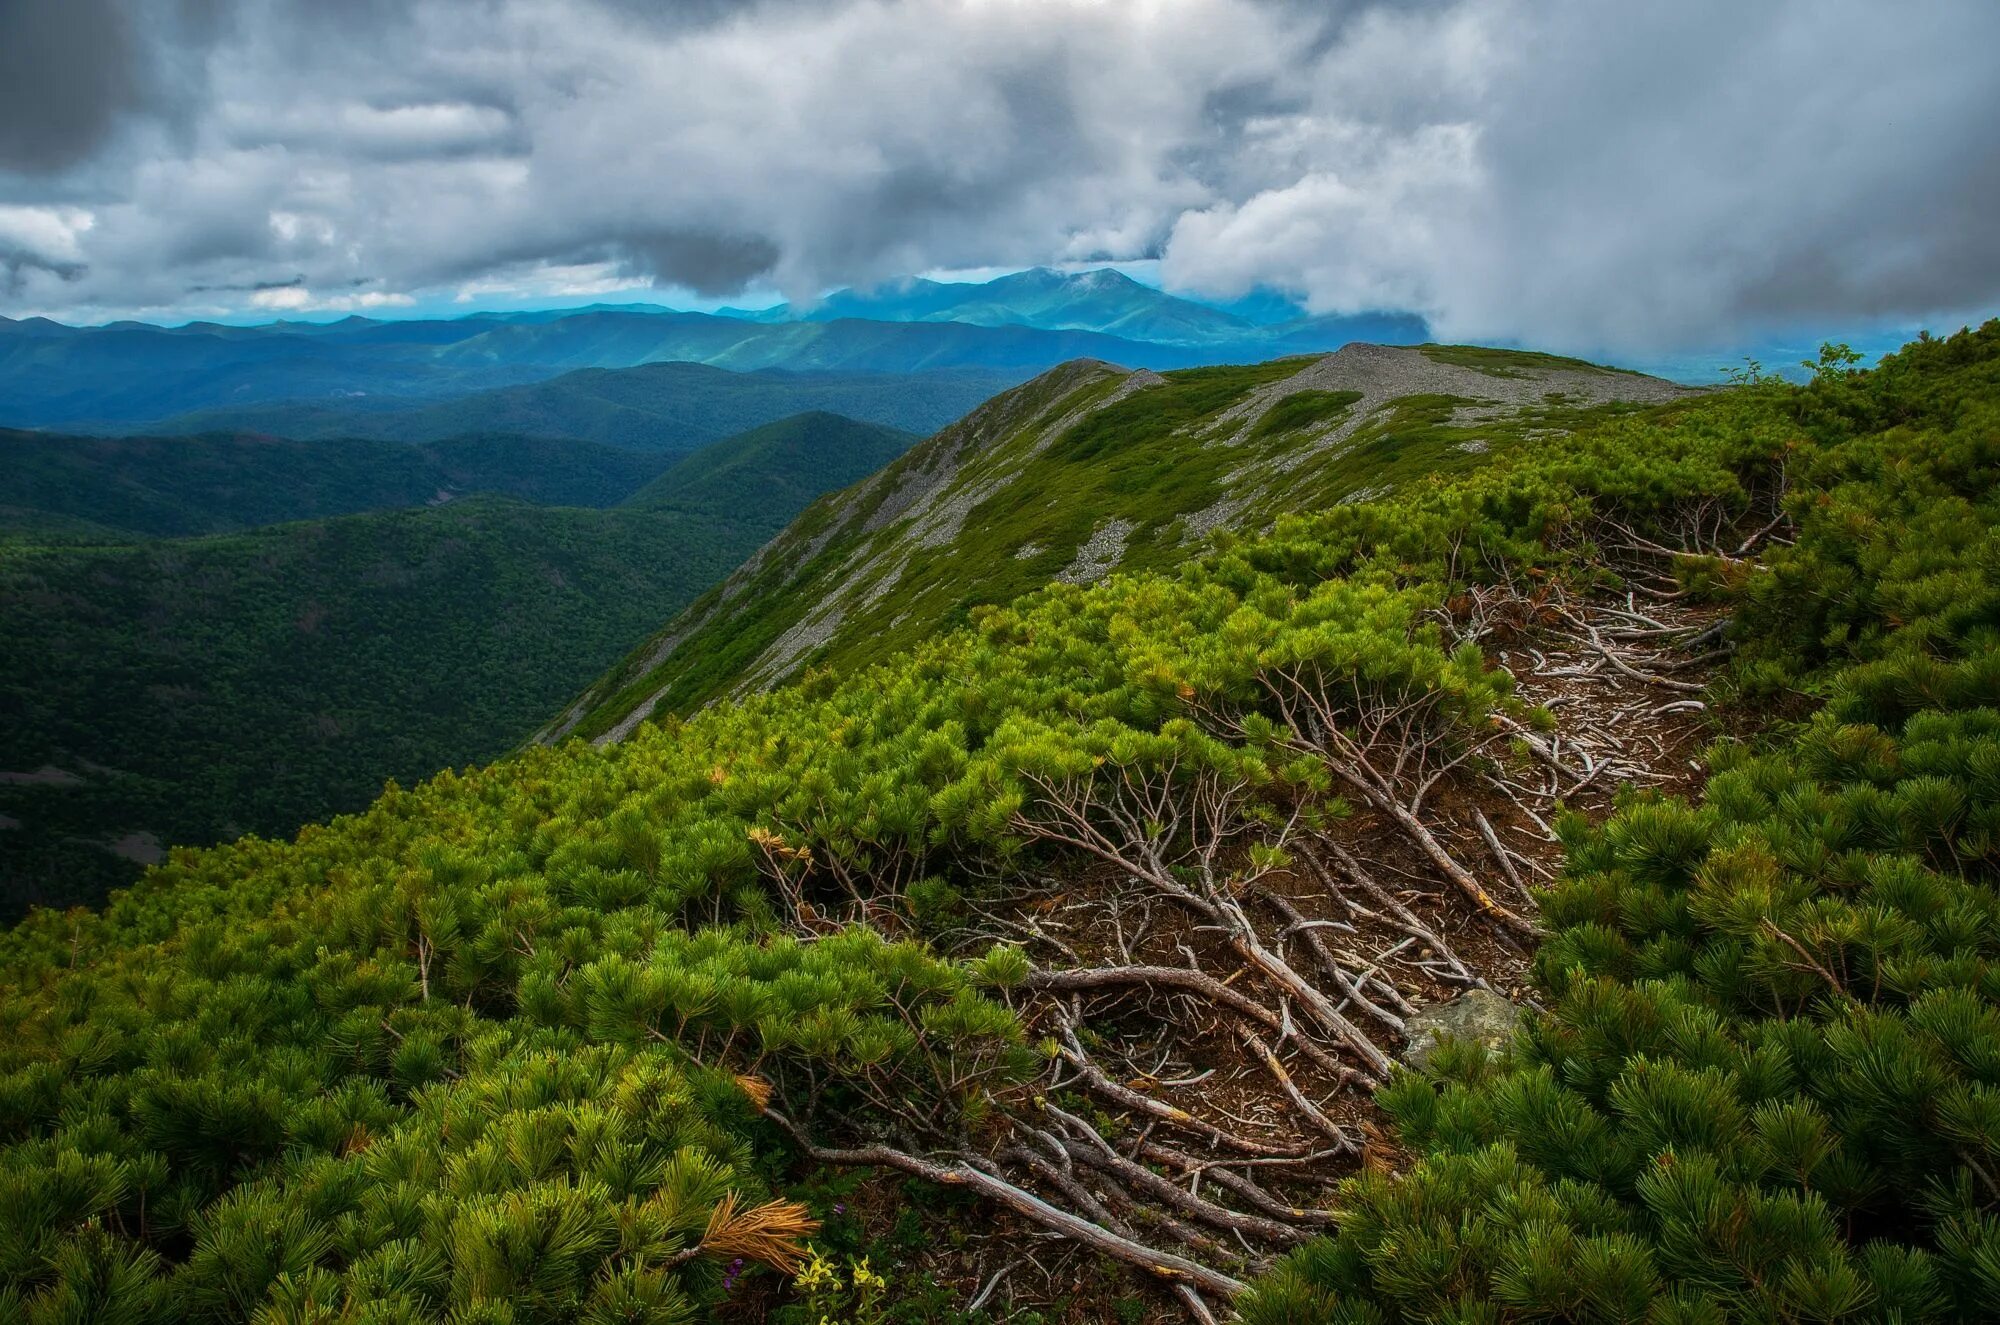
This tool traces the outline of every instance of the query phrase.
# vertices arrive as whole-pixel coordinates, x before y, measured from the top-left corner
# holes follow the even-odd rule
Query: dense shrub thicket
[[[1635,803],[1600,827],[1567,823],[1568,869],[1545,899],[1537,981],[1548,1004],[1504,1063],[1461,1055],[1432,1080],[1405,1079],[1381,1096],[1420,1162],[1401,1181],[1368,1174],[1347,1193],[1341,1235],[1295,1254],[1245,1305],[1250,1322],[1429,1320],[1989,1320],[2000,1307],[2000,618],[2000,327],[1913,346],[1863,375],[1830,358],[1812,388],[1782,398],[1796,431],[1784,461],[1797,543],[1774,551],[1739,585],[1739,630],[1751,689],[1817,693],[1825,706],[1759,744],[1720,750],[1702,803]]]
[[[1505,1064],[1446,1054],[1436,1079],[1401,1079],[1385,1093],[1415,1167],[1351,1187],[1339,1236],[1289,1258],[1244,1304],[1253,1320],[1979,1319],[2000,1295],[2000,985],[1990,832],[2000,747],[1993,603],[1998,323],[1852,375],[1834,361],[1811,388],[1756,385],[1549,440],[1473,473],[1284,522],[1177,571],[1041,591],[886,662],[660,725],[607,752],[577,744],[438,779],[298,838],[182,853],[99,913],[36,913],[0,943],[0,1318],[64,1320],[687,1321],[724,1298],[736,1258],[788,1267],[804,1227],[782,1202],[792,1150],[762,1109],[772,1095],[795,1120],[920,1111],[974,1134],[1041,1053],[999,993],[1022,973],[1017,953],[949,961],[917,938],[926,911],[1033,856],[1014,819],[1034,780],[1217,770],[1284,803],[1324,794],[1268,721],[1219,735],[1198,717],[1223,706],[1255,716],[1265,669],[1311,665],[1358,691],[1423,696],[1467,726],[1508,703],[1508,677],[1441,637],[1432,609],[1473,578],[1602,577],[1602,529],[1661,530],[1690,509],[1743,514],[1784,484],[1797,544],[1766,558],[1689,564],[1685,578],[1738,598],[1745,694],[1822,693],[1823,712],[1724,759],[1705,803],[1635,802],[1601,829],[1569,824],[1570,870],[1546,903],[1541,1016]]]

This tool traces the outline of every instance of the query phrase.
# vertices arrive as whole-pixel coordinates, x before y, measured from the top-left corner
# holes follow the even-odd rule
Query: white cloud
[[[1163,255],[1168,286],[1226,293],[1260,280],[1292,288],[1321,310],[1387,306],[1423,311],[1447,338],[1532,340],[1560,349],[1643,351],[1744,342],[1766,330],[1991,313],[2000,302],[2000,251],[1985,220],[2000,203],[2000,144],[1986,128],[2000,113],[1990,54],[2000,40],[2000,7],[1961,2],[1895,8],[1836,2],[1742,7],[1701,0],[1662,10],[1615,9],[1581,0],[1467,0],[1444,9],[1374,12],[1307,70],[1308,104],[1282,121],[1248,126],[1239,189],[1255,191],[1181,216]]]
[[[84,258],[83,239],[95,223],[95,216],[86,209],[71,207],[0,205],[0,256],[12,251],[26,259],[52,265],[80,263]]]
[[[615,293],[648,291],[654,289],[650,279],[636,278],[613,263],[587,263],[583,264],[531,264],[507,273],[463,282],[452,295],[455,303],[471,303],[499,298],[592,297]]]
[[[1607,350],[1699,345],[1801,321],[1904,318],[2000,304],[2000,249],[1989,237],[2000,199],[2000,81],[1989,73],[2000,8],[1984,0],[1891,7],[1836,0],[1634,8],[1571,0],[1436,0],[1420,5],[1264,0],[843,0],[651,7],[622,0],[416,0],[350,7],[221,4],[228,21],[135,44],[172,73],[173,98],[120,91],[103,116],[77,118],[60,144],[15,144],[38,173],[1,174],[0,311],[278,307],[285,291],[410,292],[430,298],[593,296],[654,284],[710,301],[739,298],[746,285],[795,297],[930,270],[1154,258],[1169,287],[1220,294],[1275,283],[1325,311],[1412,306],[1450,335]]]
[[[1482,176],[1476,125],[1428,125],[1405,137],[1389,138],[1359,127],[1317,135],[1328,140],[1314,152],[1320,164],[1292,183],[1257,193],[1239,205],[1228,201],[1180,216],[1165,249],[1162,273],[1168,286],[1235,297],[1260,284],[1277,285],[1303,294],[1312,312],[1411,309],[1437,313],[1447,301],[1435,256],[1449,221],[1475,209]]]
[[[512,147],[513,118],[499,107],[459,102],[425,102],[379,106],[347,99],[344,93],[325,98],[309,95],[293,103],[275,106],[260,100],[236,100],[218,107],[213,126],[220,136],[238,147],[282,146],[288,149],[347,154],[384,161],[504,151]]]
[[[320,296],[302,286],[288,286],[258,290],[251,293],[246,303],[252,308],[284,312],[355,312],[408,307],[415,304],[415,298],[407,293],[372,291],[344,295]]]

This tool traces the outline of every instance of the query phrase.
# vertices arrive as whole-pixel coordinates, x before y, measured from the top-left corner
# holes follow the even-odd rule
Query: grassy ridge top
[[[1087,362],[1065,366],[988,404],[872,479],[813,506],[775,543],[596,684],[551,731],[596,737],[621,733],[653,710],[685,711],[724,693],[783,680],[810,666],[851,668],[963,620],[977,605],[1002,602],[1057,577],[1088,582],[1115,568],[1167,567],[1189,555],[1213,529],[1262,527],[1282,513],[1388,492],[1423,476],[1456,472],[1482,463],[1481,457],[1619,409],[1684,394],[1668,383],[1539,354],[1460,347],[1405,349],[1359,345],[1329,355],[1158,374]]]

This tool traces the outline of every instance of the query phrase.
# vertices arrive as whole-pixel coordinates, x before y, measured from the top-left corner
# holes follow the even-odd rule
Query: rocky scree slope
[[[862,483],[821,499],[752,559],[600,679],[539,735],[621,740],[649,716],[784,682],[812,666],[852,668],[963,620],[974,606],[1001,602],[1053,580],[1087,584],[1115,570],[1170,566],[1217,529],[1261,529],[1282,513],[1371,498],[1477,464],[1481,457],[1624,410],[1695,394],[1668,381],[1543,354],[1462,346],[1394,347],[1355,343],[1323,356],[1158,373],[1088,359],[1069,362],[993,400]]]

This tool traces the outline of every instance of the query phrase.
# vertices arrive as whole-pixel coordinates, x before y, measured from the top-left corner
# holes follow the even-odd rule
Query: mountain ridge
[[[295,837],[176,853],[100,910],[38,911],[0,934],[2,1244],[12,1250],[0,1313],[21,1320],[364,1317],[403,1321],[956,1320],[1041,1247],[1063,1260],[993,1314],[1292,1325],[1549,1319],[1986,1321],[1999,1294],[1991,1093],[2000,1015],[1995,602],[2000,602],[2000,322],[1856,370],[1836,349],[1807,387],[1766,380],[1703,395],[1487,351],[1432,350],[1511,389],[1598,387],[1599,404],[1395,395],[1394,360],[1140,377],[1089,364],[996,404],[1041,459],[1148,459],[1155,426],[1201,469],[1203,448],[1284,461],[1347,424],[1373,381],[1387,400],[1349,433],[1367,466],[1319,475],[1325,491],[1387,471],[1395,493],[1290,509],[1274,527],[1089,584],[1048,583],[872,661],[649,725],[608,749],[574,741],[443,774]]]
[[[739,372],[698,363],[671,361],[620,368],[577,368],[537,382],[474,392],[444,401],[386,399],[349,407],[288,404],[201,412],[162,421],[163,433],[242,429],[311,440],[355,435],[416,444],[471,432],[501,432],[567,438],[674,456],[790,415],[819,409],[908,432],[934,431],[1017,381],[1015,374],[973,369],[950,369],[900,375],[793,372],[773,369]]]
[[[0,321],[0,425],[96,433],[159,430],[164,421],[207,411],[276,405],[370,407],[381,397],[444,400],[476,392],[526,385],[581,368],[622,368],[667,361],[696,362],[736,371],[783,370],[905,374],[952,368],[1029,377],[1069,358],[1091,357],[1158,370],[1328,350],[1357,339],[1415,342],[1427,336],[1421,318],[1397,313],[1263,320],[1273,309],[1260,302],[1257,320],[1166,294],[1109,269],[1069,274],[1037,269],[979,284],[912,283],[902,294],[840,292],[812,308],[700,313],[646,305],[592,305],[575,309],[441,318],[375,319],[354,316],[327,323],[283,321],[247,327],[199,321],[166,328],[128,321],[83,328],[39,321]],[[197,427],[236,426],[213,417]]]
[[[1259,527],[1281,512],[1387,493],[1399,483],[1452,472],[1532,435],[1571,428],[1607,410],[1690,397],[1696,392],[1659,379],[1535,353],[1452,346],[1391,347],[1356,344],[1328,354],[1245,366],[1189,369],[1163,375],[1093,360],[1071,361],[998,398],[920,444],[876,476],[815,503],[788,529],[567,707],[540,736],[620,739],[662,705],[678,711],[722,695],[782,682],[814,662],[847,669],[950,623],[981,602],[999,602],[1053,579],[1087,583],[1115,568],[1170,565],[1217,529]]]
[[[1331,349],[1349,341],[1391,339],[1404,344],[1428,339],[1421,317],[1391,312],[1314,316],[1292,301],[1269,295],[1239,301],[1250,318],[1223,306],[1174,296],[1107,266],[1073,273],[1039,266],[981,282],[942,282],[916,277],[865,290],[841,289],[809,305],[784,304],[761,310],[726,309],[730,315],[767,323],[826,321],[848,318],[922,322],[954,321],[983,326],[1015,325],[1048,330],[1085,330],[1157,344],[1188,346],[1226,346],[1241,359],[1273,357],[1291,352]],[[1184,365],[1154,363],[1139,365],[1158,368]]]

